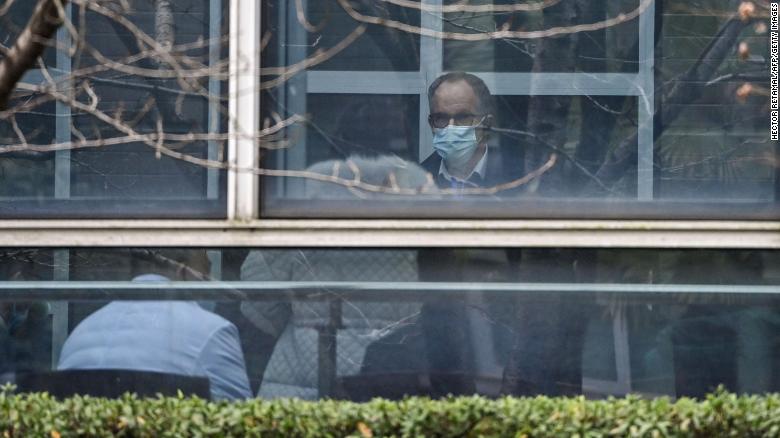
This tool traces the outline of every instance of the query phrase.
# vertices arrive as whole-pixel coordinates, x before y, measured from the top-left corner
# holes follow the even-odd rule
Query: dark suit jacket
[[[414,392],[438,397],[447,394],[472,394],[476,393],[475,342],[493,342],[506,366],[501,391],[508,394],[523,395],[547,394],[552,395],[581,393],[581,348],[584,329],[583,317],[578,317],[582,304],[551,295],[534,300],[522,294],[509,297],[490,295],[484,297],[490,319],[494,321],[493,339],[472,339],[468,307],[461,296],[444,296],[426,299],[417,321],[374,343],[367,349],[362,370],[365,374],[397,373],[427,375],[427,386],[423,385]],[[475,280],[511,282],[523,280],[519,274],[524,263],[532,267],[536,261],[545,269],[561,264],[565,267],[573,265],[566,254],[543,252],[549,258],[541,260],[529,252],[527,260],[521,260],[521,249],[504,249],[505,256],[482,259],[473,256],[470,251],[447,248],[423,248],[418,251],[418,270],[420,282],[466,282]],[[490,148],[484,177],[470,180],[481,187],[490,187],[523,177],[521,162],[511,149]],[[442,158],[435,153],[422,162],[422,167],[431,173],[441,188],[450,188],[450,182],[438,176]],[[501,195],[523,190],[520,186]],[[566,268],[557,278],[565,278]],[[371,395],[392,395],[385,393],[372,393]]]
[[[484,180],[477,175],[475,175],[469,180],[481,187],[490,187],[518,179],[523,176],[523,171],[522,162],[516,159],[507,148],[489,148]],[[444,188],[450,187],[450,182],[439,176],[439,170],[441,165],[442,159],[437,153],[433,153],[420,164],[425,170],[432,174],[439,187]],[[511,190],[507,193],[513,193],[517,190]]]
[[[581,353],[584,325],[581,318],[574,317],[583,304],[565,302],[557,296],[531,303],[522,295],[510,299],[488,296],[486,300],[494,312],[498,309],[517,314],[515,318],[505,318],[504,325],[512,327],[509,336],[514,347],[504,353],[508,357],[501,392],[518,395],[565,395],[581,393]],[[460,300],[447,297],[440,300],[430,300],[422,307],[420,325],[426,346],[426,354],[434,394],[470,394],[476,391],[474,368],[475,356],[465,304]],[[458,277],[462,271],[471,271],[473,277],[483,271],[485,282],[492,278],[509,282],[521,280],[517,277],[521,269],[521,250],[508,248],[505,260],[486,264],[468,257],[459,257],[456,250],[444,248],[420,249],[417,257],[420,281],[448,282],[469,281]],[[521,178],[524,174],[521,159],[508,148],[490,148],[484,179],[476,175],[469,180],[481,187],[491,187]],[[435,153],[422,162],[422,167],[432,174],[440,188],[449,188],[451,183],[439,175],[442,158]],[[559,263],[567,264],[567,255],[541,261],[544,267],[551,268]],[[525,190],[523,186],[500,193],[499,196],[515,195]],[[529,252],[524,262],[532,265],[537,257]],[[491,318],[501,320],[503,315],[495,314]],[[567,278],[565,268],[559,278]]]

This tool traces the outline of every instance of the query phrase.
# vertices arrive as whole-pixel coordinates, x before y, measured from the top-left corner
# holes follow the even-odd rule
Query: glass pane
[[[744,21],[733,4],[723,0],[663,0],[516,2],[500,0],[411,2],[396,0],[356,3],[337,0],[295,3],[266,0],[261,102],[263,122],[273,133],[264,144],[262,217],[346,217],[637,218],[774,219],[780,216],[777,143],[769,141],[768,88],[768,21],[760,13]],[[306,185],[330,186],[330,190],[307,191]],[[345,129],[349,130],[348,148],[344,141]]]
[[[267,162],[285,163],[286,168],[325,174],[331,174],[334,165],[340,167],[346,157],[386,157],[383,162],[377,161],[378,166],[390,169],[417,156],[416,148],[419,136],[419,95],[360,95],[308,94],[307,99],[308,129],[302,129],[293,133],[289,143],[283,152],[276,152],[267,156]],[[276,178],[269,180],[265,188],[265,202],[272,203],[276,193],[289,193],[294,190],[301,190],[311,197],[336,195],[344,192],[343,187],[307,178]],[[386,178],[386,173],[379,171],[374,174],[365,174],[364,178],[374,180]]]
[[[736,20],[728,14],[717,15],[716,11],[730,11],[733,5],[725,1],[681,3],[666,1],[664,7],[667,14],[658,38],[656,64],[658,70],[657,89],[660,96],[659,113],[663,131],[657,138],[655,160],[657,167],[656,189],[660,198],[680,200],[771,203],[777,204],[780,182],[777,170],[778,143],[770,141],[768,99],[760,90],[769,85],[769,77],[761,74],[769,62],[769,41],[764,20],[746,23]],[[712,71],[707,77],[696,69],[704,52],[720,55],[717,62],[707,62]],[[708,46],[712,44],[730,42],[733,47],[723,54],[724,48]],[[708,14],[697,12],[706,6],[714,11]],[[724,34],[720,40],[712,37],[720,32]]]
[[[473,1],[468,4],[484,8],[492,6],[497,9],[491,13],[480,9],[457,11],[460,1],[446,0],[442,4],[455,12],[434,14],[439,21],[443,32],[473,36],[508,29],[514,30],[517,34],[505,37],[486,38],[481,41],[465,41],[452,38],[442,40],[442,63],[444,71],[511,72],[533,72],[567,73],[579,71],[588,72],[637,72],[639,63],[639,20],[631,20],[601,28],[599,24],[620,14],[638,9],[639,0],[604,1],[520,2],[508,0],[489,0]],[[572,26],[583,26],[594,29],[576,32],[571,39],[558,40],[537,37],[534,33]]]
[[[413,33],[402,32],[391,27],[377,26],[364,27],[353,19],[336,1],[313,1],[281,2],[274,0],[263,0],[263,28],[267,44],[262,54],[263,67],[276,68],[304,61],[309,58],[317,60],[312,66],[312,70],[343,71],[418,71],[420,64],[420,36]],[[380,2],[362,2],[355,12],[364,13],[389,21],[398,22],[419,27],[420,11]]]
[[[0,217],[12,218],[53,217],[225,217],[225,167],[227,96],[227,0],[193,0],[178,2],[138,2],[84,3],[67,7],[74,35],[61,28],[58,38],[59,49],[45,52],[46,68],[29,70],[14,93],[0,124]],[[31,16],[34,2],[16,2],[4,19],[24,25]],[[3,36],[4,26],[0,26],[4,45],[15,42],[13,33]]]
[[[15,1],[13,2],[6,2],[3,6],[2,11],[4,14],[0,15],[0,43],[3,47],[10,48],[24,28],[36,7],[36,2],[31,2]],[[45,65],[53,67],[56,62],[56,51],[52,48],[46,48],[42,57]]]
[[[722,384],[732,391],[754,393],[777,391],[780,332],[780,253],[773,251],[530,249],[300,249],[161,249],[5,249],[0,254],[0,346],[3,350],[0,376],[25,388],[51,389],[63,375],[74,378],[56,391],[106,394],[118,388],[103,386],[99,369],[125,373],[166,373],[131,390],[151,393],[179,388],[202,394],[204,383],[214,398],[279,397],[368,399],[377,396],[400,398],[406,395],[484,394],[545,395],[582,394],[592,397],[638,393],[646,395],[699,396]]]

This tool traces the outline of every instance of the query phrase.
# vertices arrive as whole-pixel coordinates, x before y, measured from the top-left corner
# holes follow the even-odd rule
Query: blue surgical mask
[[[443,158],[448,169],[455,170],[464,168],[471,158],[477,147],[477,143],[476,130],[474,126],[461,126],[449,125],[443,128],[434,128],[433,147],[438,154]]]

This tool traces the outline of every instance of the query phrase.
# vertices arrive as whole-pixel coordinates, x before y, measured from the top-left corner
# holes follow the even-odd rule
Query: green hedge
[[[0,435],[4,437],[135,436],[151,437],[214,436],[340,437],[419,436],[486,436],[519,437],[563,436],[570,437],[635,436],[657,437],[676,436],[704,437],[721,436],[750,437],[780,436],[780,396],[739,396],[719,391],[702,401],[683,399],[673,402],[665,398],[646,400],[635,397],[597,401],[580,398],[506,398],[491,400],[478,397],[454,398],[433,401],[422,398],[411,398],[395,402],[378,399],[364,404],[335,401],[307,402],[296,400],[229,402],[214,403],[194,398],[172,398],[140,399],[129,395],[117,400],[79,397],[58,401],[46,394],[15,395],[8,393],[0,393]]]

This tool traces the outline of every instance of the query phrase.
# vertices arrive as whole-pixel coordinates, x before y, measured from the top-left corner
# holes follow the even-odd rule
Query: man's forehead
[[[455,80],[453,81],[446,81],[439,85],[433,96],[433,105],[439,107],[448,107],[452,106],[465,107],[472,109],[476,109],[478,101],[476,94],[470,84],[464,80]]]

